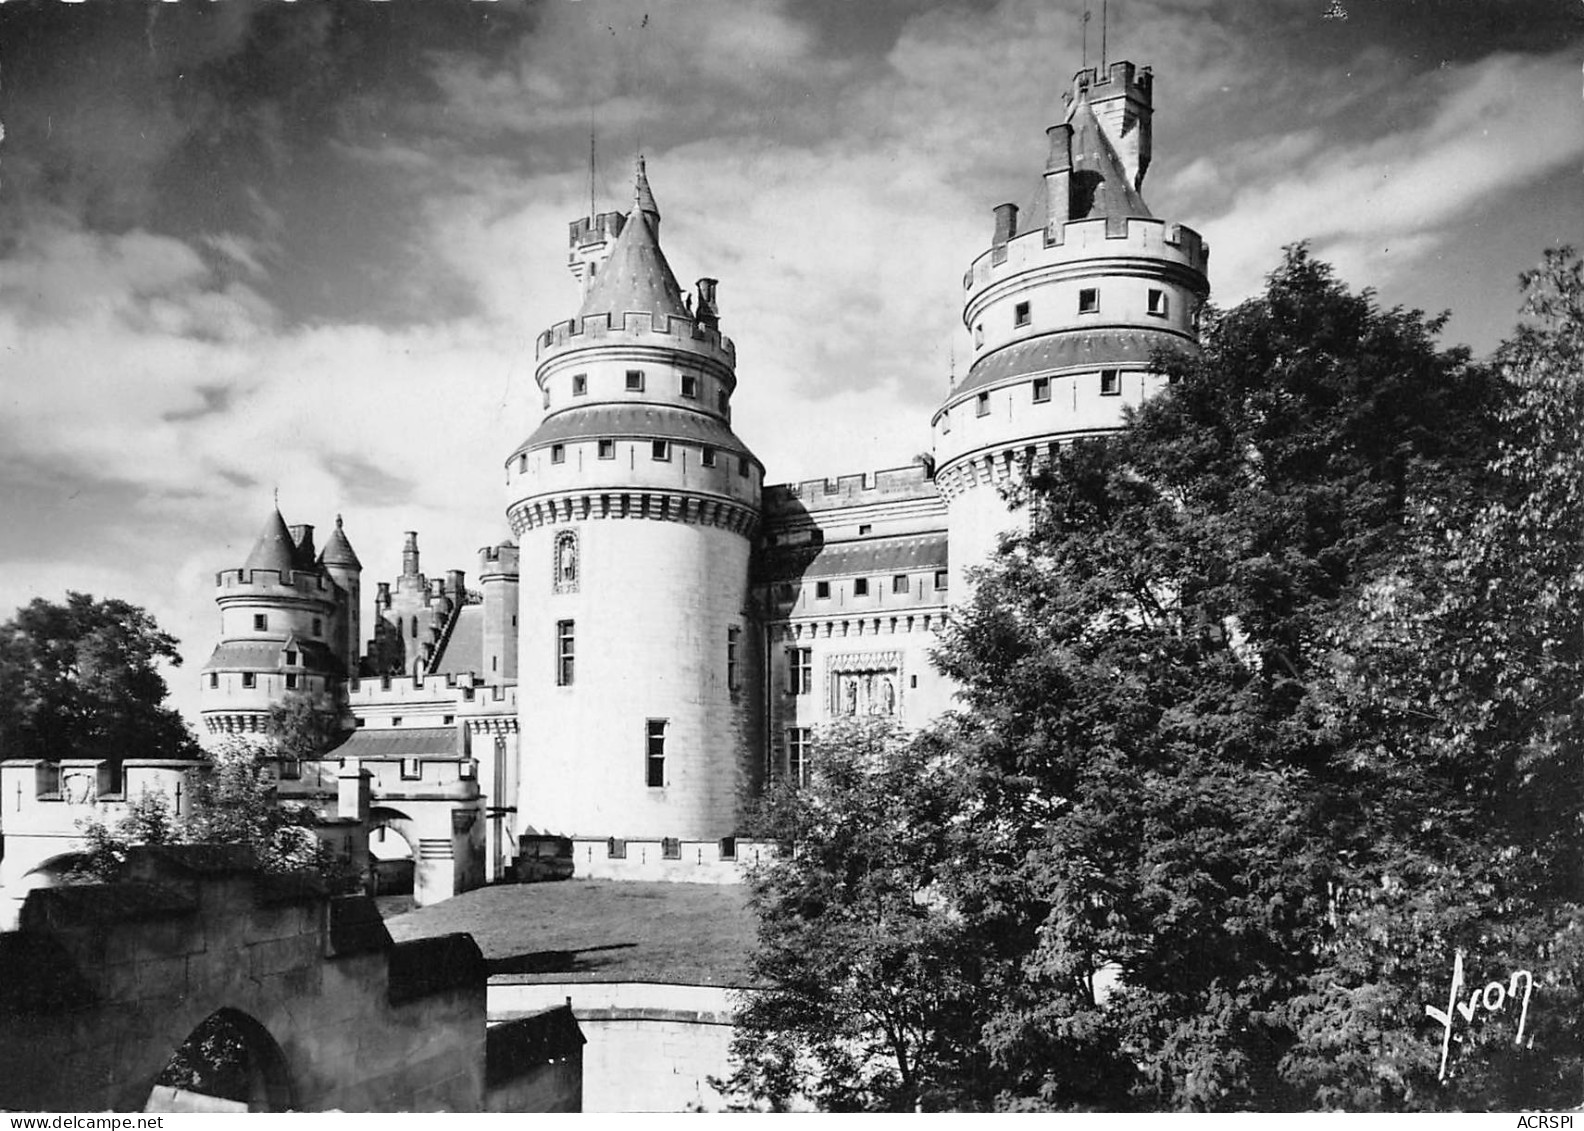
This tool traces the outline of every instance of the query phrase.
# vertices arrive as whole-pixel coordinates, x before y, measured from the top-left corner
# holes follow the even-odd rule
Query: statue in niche
[[[572,592],[577,590],[578,562],[577,558],[578,552],[576,535],[571,532],[564,532],[557,537],[555,544],[554,571],[554,587],[556,592]]]
[[[887,716],[894,716],[896,712],[896,693],[893,681],[889,676],[883,676],[880,681],[880,700],[878,706],[878,713]]]
[[[857,714],[858,706],[858,689],[856,677],[848,676],[842,679],[843,706],[844,705],[843,713],[850,716]]]

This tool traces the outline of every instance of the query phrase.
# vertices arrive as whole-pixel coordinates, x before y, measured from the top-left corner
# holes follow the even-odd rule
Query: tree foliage
[[[58,760],[64,758],[185,758],[197,750],[191,733],[177,712],[163,705],[168,690],[158,668],[159,663],[181,664],[176,639],[161,630],[146,610],[116,599],[97,600],[86,594],[70,592],[64,604],[37,598],[0,627],[0,682],[7,691],[0,699],[0,753],[3,757]]]
[[[977,1106],[987,1100],[988,1065],[977,1049],[974,941],[961,920],[948,913],[941,897],[942,877],[954,867],[960,779],[947,764],[879,722],[841,727],[819,735],[811,754],[813,772],[807,784],[783,781],[766,793],[754,835],[784,845],[784,852],[749,871],[750,902],[760,918],[759,946],[751,961],[751,974],[760,985],[739,1013],[733,1053],[739,1069],[726,1087],[746,1100],[779,1109],[810,1101],[825,1110],[855,1111]]]

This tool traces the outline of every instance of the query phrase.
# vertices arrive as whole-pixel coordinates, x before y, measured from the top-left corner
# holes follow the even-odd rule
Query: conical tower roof
[[[342,516],[338,514],[335,523],[335,527],[319,556],[319,564],[361,570],[361,563],[344,532]]]
[[[1125,217],[1148,218],[1152,216],[1141,196],[1130,182],[1123,164],[1103,130],[1090,104],[1086,88],[1080,87],[1073,100],[1067,119],[1072,128],[1071,154],[1072,160],[1072,220]]]
[[[257,540],[243,566],[244,571],[261,570],[270,570],[285,574],[293,571],[296,546],[277,506],[272,509]]]
[[[640,158],[636,176],[634,205],[627,222],[605,262],[586,292],[578,317],[610,313],[618,320],[628,311],[692,319],[676,279],[659,245],[658,234],[659,213]]]

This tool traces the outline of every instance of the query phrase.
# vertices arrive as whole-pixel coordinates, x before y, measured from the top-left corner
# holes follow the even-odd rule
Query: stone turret
[[[991,243],[965,274],[963,320],[972,339],[973,361],[965,377],[953,384],[932,422],[937,483],[949,505],[951,599],[965,601],[964,570],[984,560],[1002,532],[1019,526],[1024,516],[1008,512],[999,489],[1051,455],[1058,444],[1120,428],[1126,406],[1138,404],[1165,384],[1150,366],[1155,349],[1195,350],[1198,311],[1208,292],[1206,245],[1195,231],[1154,217],[1140,191],[1151,153],[1152,75],[1123,61],[1098,78],[1093,70],[1079,71],[1066,98],[1063,119],[1047,129],[1047,157],[1031,203],[1023,209],[1008,203],[995,208]]]
[[[508,518],[520,548],[520,730],[525,737],[523,831],[597,839],[634,837],[714,839],[735,833],[738,792],[758,763],[747,586],[750,543],[759,518],[762,465],[730,428],[730,399],[736,387],[735,349],[719,331],[716,279],[700,279],[694,302],[685,298],[659,242],[660,211],[641,158],[635,173],[633,203],[613,242],[585,287],[577,317],[540,335],[536,377],[545,414],[507,461]],[[574,234],[601,228],[597,216],[573,225]]]

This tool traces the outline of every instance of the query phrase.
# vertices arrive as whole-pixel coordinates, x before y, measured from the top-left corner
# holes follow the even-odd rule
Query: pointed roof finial
[[[320,555],[319,560],[321,564],[338,566],[361,570],[361,563],[345,534],[341,514],[336,515],[335,528]]]
[[[634,209],[650,216],[653,223],[657,226],[660,218],[660,212],[647,178],[644,157],[640,152],[636,160]]]
[[[244,571],[263,570],[272,570],[284,576],[295,568],[294,564],[296,545],[280,513],[277,503],[267,518],[259,536],[242,567]]]

